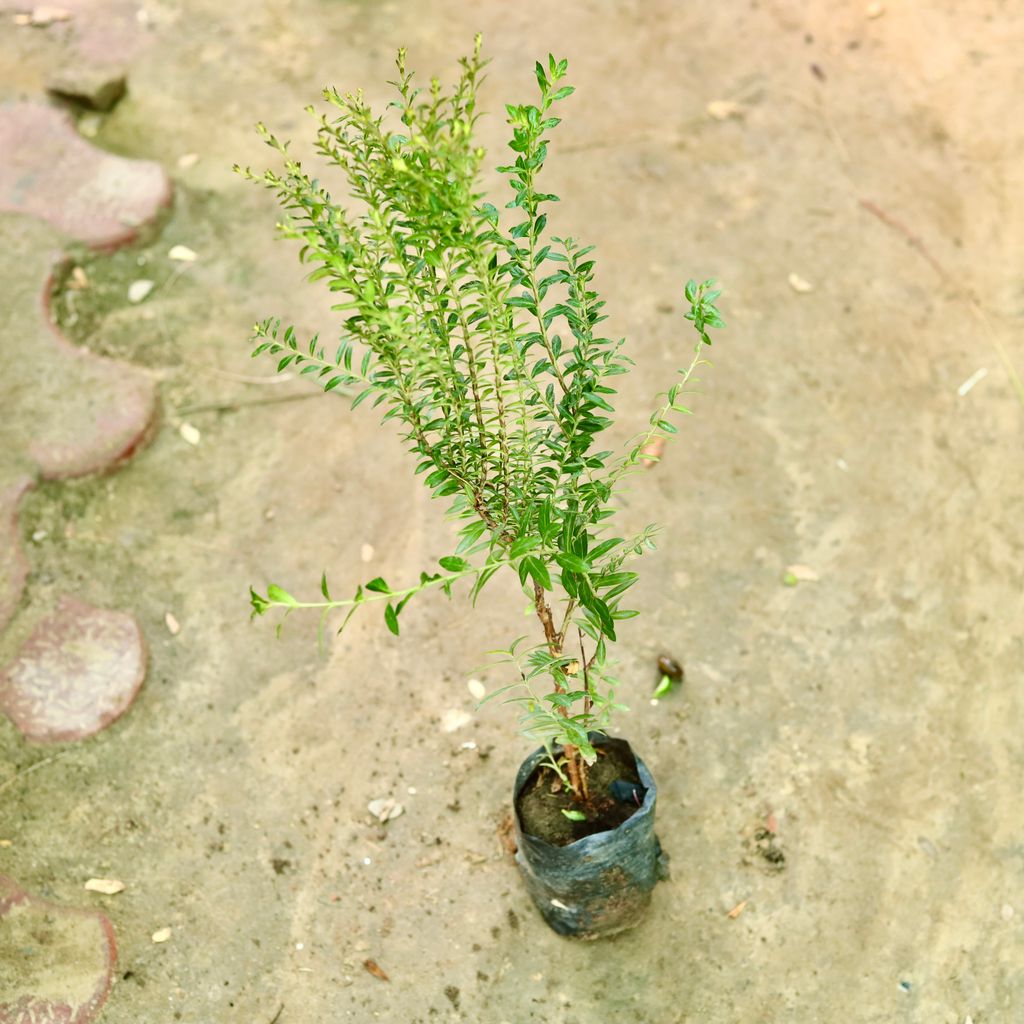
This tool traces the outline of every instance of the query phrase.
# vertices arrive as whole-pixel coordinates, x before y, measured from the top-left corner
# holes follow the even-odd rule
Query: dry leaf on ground
[[[379,966],[375,960],[369,958],[363,961],[363,965],[366,970],[375,977],[383,981],[390,981],[389,977],[385,971]]]

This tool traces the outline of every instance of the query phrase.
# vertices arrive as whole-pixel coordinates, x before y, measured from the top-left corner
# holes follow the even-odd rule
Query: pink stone
[[[89,1024],[96,1019],[109,993],[116,965],[116,940],[109,920],[97,911],[68,908],[43,900],[28,893],[7,876],[0,876],[0,1024]]]
[[[6,627],[19,603],[28,571],[28,564],[19,544],[17,512],[21,498],[32,485],[32,480],[24,475],[5,485],[0,482],[0,632]]]
[[[0,673],[0,707],[27,739],[39,742],[64,742],[86,738],[108,726],[131,706],[141,687],[146,671],[147,654],[142,632],[134,617],[127,613],[98,609],[64,595],[56,611],[38,623],[10,665]]]
[[[0,209],[38,216],[68,235],[98,249],[115,248],[135,239],[139,227],[152,221],[171,198],[170,179],[159,165],[150,161],[129,159],[105,152],[79,136],[69,116],[53,107],[26,102],[0,105]]]
[[[136,0],[61,0],[59,6],[69,10],[73,16],[70,23],[71,48],[83,59],[102,63],[119,62],[123,63],[140,56],[159,37],[142,20],[149,12]]]
[[[36,359],[46,372],[40,375],[25,403],[35,407],[27,411],[26,421],[36,425],[27,449],[45,479],[61,479],[108,471],[129,457],[144,443],[155,420],[157,405],[154,384],[144,373],[130,365],[88,353],[69,344],[51,322],[49,305],[54,281],[52,272],[42,290]]]

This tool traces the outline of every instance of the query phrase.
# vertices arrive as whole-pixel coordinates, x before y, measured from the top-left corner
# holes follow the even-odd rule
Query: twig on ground
[[[205,412],[225,412],[234,411],[242,408],[284,403],[323,397],[326,392],[318,391],[310,391],[295,394],[248,400],[233,400],[216,403],[211,403],[183,406],[175,410],[176,415],[184,415]],[[340,393],[342,389],[336,389],[336,393]]]
[[[869,199],[860,198],[859,202],[862,207],[885,224],[902,234],[910,245],[920,254],[945,281],[949,281],[951,276],[945,269],[932,255],[925,246],[921,238],[909,230],[904,224]]]
[[[17,772],[9,779],[0,785],[0,793],[2,793],[20,779],[45,766],[61,758],[70,752],[70,747],[33,764],[28,767]]]
[[[860,197],[859,202],[862,207],[882,222],[904,236],[910,246],[922,256],[943,280],[947,284],[953,288],[954,293],[963,297],[975,318],[981,325],[996,353],[1009,379],[1012,388],[1020,402],[1024,406],[1024,384],[1002,342],[998,337],[979,301],[972,291],[955,280],[929,251],[920,237],[914,233],[899,220],[870,200]]]

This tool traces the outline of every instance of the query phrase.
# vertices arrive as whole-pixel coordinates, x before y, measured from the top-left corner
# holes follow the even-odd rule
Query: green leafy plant
[[[712,281],[685,284],[686,316],[698,334],[693,357],[667,390],[645,428],[619,453],[600,448],[598,441],[612,422],[615,379],[631,366],[622,341],[602,336],[603,303],[595,289],[592,247],[547,233],[549,208],[559,199],[539,187],[558,108],[572,93],[565,59],[536,63],[537,102],[507,106],[512,162],[499,168],[513,191],[505,217],[480,192],[479,175],[485,153],[473,139],[483,62],[479,36],[453,90],[433,79],[427,89],[416,88],[400,49],[391,119],[373,112],[360,93],[323,92],[333,113],[317,116],[316,151],[348,181],[349,201],[341,206],[263,125],[257,127],[265,141],[283,157],[284,172],[240,172],[274,191],[286,214],[279,232],[302,243],[300,258],[337,296],[342,322],[338,344],[299,340],[293,328],[269,318],[255,327],[256,351],[313,378],[327,391],[341,387],[353,395],[352,408],[368,402],[397,424],[433,497],[448,499],[459,538],[453,553],[412,584],[394,588],[380,576],[362,584],[346,599],[334,599],[323,576],[320,600],[300,601],[277,585],[250,594],[254,613],[319,609],[322,627],[332,613],[342,613],[341,631],[360,607],[377,604],[394,635],[409,600],[425,591],[468,584],[472,599],[502,569],[515,573],[539,621],[540,643],[520,638],[496,655],[516,668],[516,681],[491,693],[519,706],[523,732],[564,755],[550,761],[578,798],[587,799],[587,768],[597,757],[588,734],[606,729],[619,704],[609,654],[621,622],[638,614],[622,602],[638,577],[628,564],[654,545],[655,526],[627,538],[614,532],[615,498],[629,474],[653,458],[651,444],[672,434],[711,329],[723,326]]]

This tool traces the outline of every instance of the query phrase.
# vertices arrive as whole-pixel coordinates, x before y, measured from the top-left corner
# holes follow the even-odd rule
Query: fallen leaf
[[[186,170],[194,166],[199,160],[199,154],[192,152],[181,155],[177,160],[177,166],[181,169]]]
[[[800,564],[795,564],[787,567],[786,572],[786,576],[791,576],[798,582],[817,582],[820,578],[817,572],[812,568],[808,566]]]
[[[392,798],[379,798],[369,802],[367,806],[370,813],[382,823],[386,823],[388,821],[398,817],[404,812],[403,806]]]
[[[180,631],[180,624],[174,615],[169,611],[165,613],[165,623],[168,630],[172,636],[176,636]]]
[[[805,279],[795,273],[790,273],[788,277],[788,282],[792,289],[799,293],[808,293],[814,290],[814,285]]]
[[[144,279],[139,279],[130,284],[126,295],[131,303],[140,303],[151,293],[155,285],[155,281]]]
[[[371,974],[378,979],[386,982],[390,980],[385,971],[379,966],[375,960],[369,958],[363,961],[364,968]]]
[[[478,700],[482,700],[486,695],[487,691],[485,686],[479,679],[470,679],[467,683],[467,687],[472,696]]]
[[[172,260],[184,262],[195,262],[198,258],[196,253],[188,247],[183,245],[175,245],[168,251],[168,257]]]
[[[706,111],[711,118],[720,121],[724,121],[730,118],[743,118],[745,111],[743,107],[739,102],[725,100],[715,100],[708,103],[706,107]]]
[[[472,715],[465,711],[460,709],[449,709],[442,716],[442,727],[444,731],[450,733],[456,731],[470,723],[473,719]]]
[[[505,813],[499,824],[497,830],[497,834],[500,842],[507,855],[514,856],[517,850],[517,842],[515,836],[515,826],[511,810]]]
[[[91,878],[85,883],[84,887],[87,891],[91,891],[107,895],[114,895],[124,891],[125,885],[122,881],[114,879]]]
[[[169,927],[164,927],[154,932],[151,937],[152,943],[163,943],[169,940],[172,934],[172,929]]]
[[[736,919],[741,914],[748,903],[748,900],[743,900],[729,911],[726,916],[730,919]]]
[[[201,438],[201,434],[199,430],[189,423],[185,422],[179,426],[179,434],[189,445],[197,446],[200,442]]]

